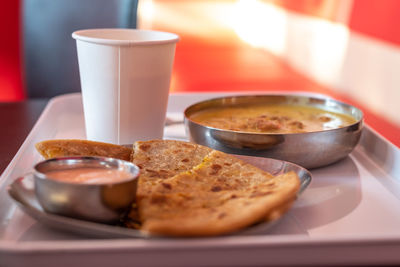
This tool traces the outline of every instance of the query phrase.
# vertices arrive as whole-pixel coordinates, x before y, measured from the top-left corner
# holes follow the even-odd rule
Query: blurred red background
[[[20,27],[21,23],[20,10],[20,0],[14,1],[2,1],[0,5],[0,30],[1,34],[0,45],[0,101],[10,101],[21,100],[25,98],[25,96],[22,79],[21,56],[21,34]]]
[[[400,28],[397,21],[400,1],[394,0],[283,0],[246,1],[222,0],[218,1],[142,0],[139,4],[139,27],[177,32],[182,40],[178,43],[171,87],[171,92],[240,91],[304,91],[322,93],[358,106],[365,112],[366,121],[396,145],[400,146],[400,138],[397,133],[400,129],[400,124],[393,107],[396,105],[391,94],[396,91],[396,80],[387,79],[387,72],[397,66],[391,58],[396,58],[400,53]],[[287,43],[284,52],[270,50],[246,41],[239,33],[225,25],[222,16],[226,15],[223,9],[231,5],[246,5],[254,4],[271,11],[271,7],[279,11],[274,15],[284,14],[286,19],[304,21],[305,27],[317,28],[326,23],[344,31],[349,41],[343,49],[343,65],[350,67],[339,72],[342,78],[340,83],[325,82],[325,76],[319,81],[319,70],[303,71],[301,66],[307,66],[308,62],[299,62],[303,52],[294,52],[291,59],[287,54]],[[21,34],[21,0],[1,2],[0,27],[2,35],[0,45],[0,101],[19,101],[27,98],[24,86],[21,50],[22,41]],[[367,43],[366,47],[378,47],[389,60],[381,61],[379,66],[372,61],[368,70],[363,62],[368,54],[357,55],[356,63],[348,63],[354,56],[360,44]],[[294,45],[301,51],[301,46],[308,37],[312,42],[314,37],[296,32],[286,32],[286,39],[300,38],[304,41]],[[370,82],[367,78],[365,83],[374,86],[373,90],[362,87],[361,78],[374,76],[378,77]],[[246,18],[250,21],[251,17],[238,17],[236,22],[246,26]],[[281,25],[275,24],[269,26],[277,28]],[[304,51],[314,52],[311,47]],[[353,77],[353,71],[359,75]],[[370,48],[364,50],[371,52]]]

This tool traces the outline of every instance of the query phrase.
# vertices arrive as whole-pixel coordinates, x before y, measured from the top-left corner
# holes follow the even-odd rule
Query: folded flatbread
[[[217,151],[212,151],[198,165],[187,171],[182,172],[172,177],[161,180],[149,191],[142,195],[138,203],[140,220],[142,224],[141,230],[157,235],[176,236],[207,236],[225,234],[241,229],[263,220],[275,219],[288,209],[295,198],[300,185],[297,175],[291,172],[275,177],[266,172],[240,160],[233,156]]]

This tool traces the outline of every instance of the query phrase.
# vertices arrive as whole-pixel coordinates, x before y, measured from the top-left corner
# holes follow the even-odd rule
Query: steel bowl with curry
[[[269,157],[293,162],[307,168],[314,168],[327,165],[346,157],[353,149],[359,140],[363,123],[363,114],[358,108],[326,97],[295,95],[248,95],[217,98],[200,102],[189,107],[185,111],[185,122],[186,130],[191,141],[217,149],[228,153],[245,155]]]

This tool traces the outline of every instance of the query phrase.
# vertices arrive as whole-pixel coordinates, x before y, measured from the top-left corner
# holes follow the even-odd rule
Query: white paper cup
[[[161,139],[163,135],[164,123],[168,100],[169,88],[176,43],[180,39],[176,34],[154,31],[131,29],[90,29],[73,32],[72,37],[76,39],[80,74],[87,139],[118,144],[130,144],[139,140]]]

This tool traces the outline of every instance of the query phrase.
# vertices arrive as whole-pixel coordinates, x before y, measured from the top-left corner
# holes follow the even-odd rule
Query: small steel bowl
[[[297,164],[306,168],[315,168],[325,166],[335,162],[347,156],[354,148],[357,144],[360,138],[363,124],[363,114],[361,110],[353,106],[325,97],[298,95],[243,95],[241,96],[234,96],[211,99],[194,104],[185,109],[184,116],[184,121],[186,132],[192,142],[207,146],[227,153],[243,155],[266,157],[288,161]],[[303,133],[278,134],[264,133],[254,133],[219,129],[207,126],[195,122],[190,118],[194,114],[211,108],[220,107],[229,107],[247,104],[288,104],[310,106],[329,111],[350,115],[357,120],[354,124],[344,127],[320,131]]]
[[[33,173],[36,196],[44,210],[51,213],[86,220],[104,223],[112,223],[118,221],[123,214],[130,208],[136,197],[137,178],[139,175],[139,168],[131,162],[111,158],[93,157],[66,157],[64,158],[56,158],[43,161],[35,165]],[[49,171],[79,168],[84,167],[114,169],[122,170],[132,174],[130,178],[116,183],[101,183],[95,184],[73,183],[58,181],[50,178],[46,175]]]

